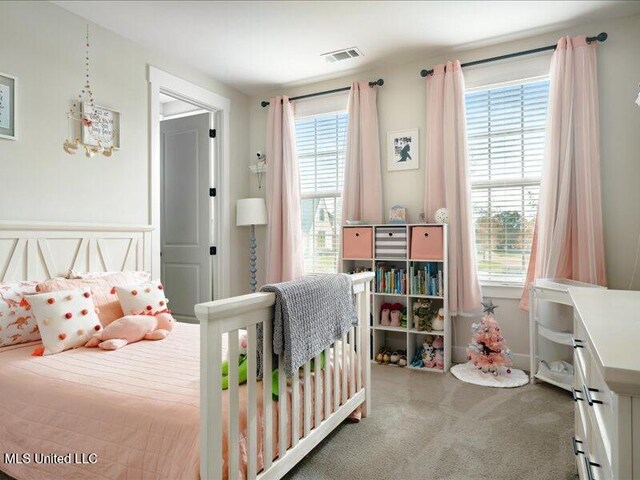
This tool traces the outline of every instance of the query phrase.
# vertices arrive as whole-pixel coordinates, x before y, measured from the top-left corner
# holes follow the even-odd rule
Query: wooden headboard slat
[[[0,281],[41,280],[58,276],[66,275],[71,268],[86,271],[141,270],[151,271],[151,226],[122,225],[0,221]]]

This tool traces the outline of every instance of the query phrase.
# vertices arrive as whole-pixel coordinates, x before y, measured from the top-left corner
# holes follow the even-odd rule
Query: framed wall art
[[[0,138],[12,140],[16,140],[17,136],[16,120],[17,92],[17,78],[7,74],[0,73]]]
[[[388,132],[387,137],[388,161],[388,171],[395,171],[419,169],[419,131],[417,128],[406,130]]]
[[[82,133],[82,143],[86,145],[95,146],[99,144],[104,148],[112,147],[115,149],[120,149],[120,112],[104,107],[96,105],[91,107],[84,102],[82,107],[83,111]],[[91,121],[84,121],[88,117]]]

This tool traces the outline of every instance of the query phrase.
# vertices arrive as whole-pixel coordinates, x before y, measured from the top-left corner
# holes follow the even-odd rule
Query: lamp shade
[[[267,216],[265,200],[262,198],[247,198],[237,200],[236,226],[265,225],[267,222]]]

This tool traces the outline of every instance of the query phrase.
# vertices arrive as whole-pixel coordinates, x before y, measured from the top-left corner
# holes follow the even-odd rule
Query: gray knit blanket
[[[276,294],[275,313],[273,328],[273,351],[275,355],[283,354],[285,372],[287,376],[291,376],[303,365],[345,334],[358,320],[354,304],[351,276],[343,274],[328,274],[307,277],[301,280],[262,286],[261,292],[272,292]],[[260,376],[263,362],[259,358],[258,367]],[[259,338],[258,346],[262,346],[262,338]],[[257,334],[262,337],[262,328]],[[259,347],[258,352],[263,350]]]

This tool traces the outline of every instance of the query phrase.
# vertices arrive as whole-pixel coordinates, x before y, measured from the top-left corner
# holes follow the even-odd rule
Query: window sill
[[[520,300],[523,292],[524,285],[520,283],[492,282],[490,281],[481,281],[481,288],[483,297],[507,299],[515,299]]]

